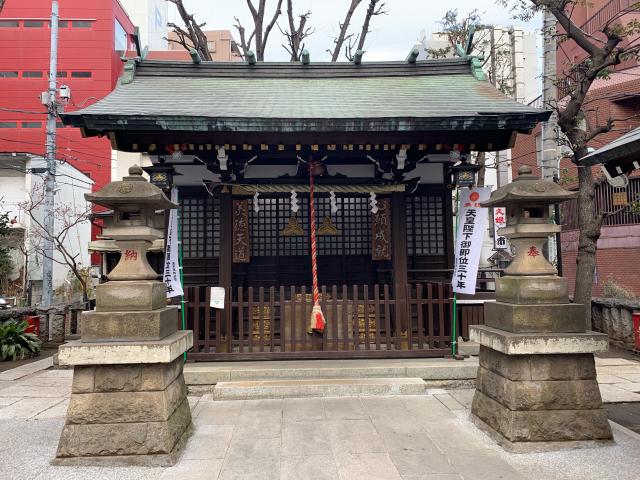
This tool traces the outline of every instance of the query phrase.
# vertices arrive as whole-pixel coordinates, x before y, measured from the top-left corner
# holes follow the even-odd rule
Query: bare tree
[[[5,1],[5,0],[0,0],[0,12],[1,14]]]
[[[192,48],[198,52],[202,59],[208,61],[212,60],[212,56],[208,47],[207,39],[201,28],[206,25],[206,22],[198,23],[193,14],[189,14],[183,4],[183,0],[165,0],[175,5],[184,24],[184,28],[170,22],[166,25],[172,29],[172,32],[176,34],[177,39],[170,39],[165,37],[168,41],[182,46],[188,51]]]
[[[281,32],[287,39],[287,44],[282,45],[285,50],[291,55],[291,61],[298,61],[302,52],[304,49],[304,39],[314,33],[314,29],[306,25],[308,20],[311,15],[311,11],[298,15],[299,19],[297,27],[296,28],[295,16],[293,10],[293,0],[287,0],[288,29],[283,30],[278,23],[278,27]]]
[[[558,44],[571,39],[584,52],[585,57],[572,66],[570,78],[559,79],[564,88],[564,97],[558,104],[545,106],[556,111],[559,125],[563,135],[563,140],[573,153],[572,161],[578,168],[578,196],[577,200],[579,236],[574,301],[585,305],[585,310],[589,316],[595,266],[597,245],[603,220],[608,213],[597,213],[594,200],[596,185],[603,179],[595,179],[591,168],[581,165],[581,159],[587,155],[588,144],[599,135],[611,131],[618,120],[610,117],[602,122],[589,113],[587,95],[596,78],[606,78],[614,67],[626,59],[638,56],[640,51],[640,23],[636,18],[625,22],[623,16],[640,11],[640,1],[622,10],[601,26],[597,34],[585,31],[571,18],[576,5],[584,4],[584,0],[498,0],[504,6],[510,6],[518,18],[529,19],[538,12],[547,9],[556,18],[561,29],[554,33],[558,38]]]
[[[46,256],[44,246],[45,240],[52,241],[54,249],[52,260],[58,264],[66,266],[78,282],[82,291],[83,301],[88,301],[88,279],[86,268],[80,261],[81,252],[74,250],[70,243],[70,239],[79,226],[90,221],[93,215],[90,206],[86,205],[82,208],[77,208],[71,204],[57,203],[53,213],[55,220],[55,226],[54,231],[48,231],[45,226],[42,215],[42,209],[45,197],[44,192],[44,184],[40,184],[34,188],[33,192],[29,194],[29,199],[20,204],[20,209],[28,215],[31,221],[31,226],[28,237],[28,247],[30,251],[42,257]]]
[[[342,23],[339,23],[339,31],[338,36],[334,38],[334,45],[333,50],[327,50],[327,52],[331,54],[331,61],[336,62],[339,56],[345,41],[354,34],[347,34],[352,17],[356,9],[363,0],[351,0],[348,10]]]
[[[369,27],[372,17],[389,13],[384,9],[385,3],[380,0],[370,0],[369,5],[366,12],[361,31],[357,36],[347,39],[347,45],[345,48],[345,55],[349,61],[352,61],[354,53],[359,50],[363,51],[367,35],[370,31]]]
[[[351,0],[343,22],[339,23],[339,31],[338,36],[334,38],[333,43],[334,43],[333,50],[328,49],[327,52],[331,54],[331,61],[336,62],[342,50],[343,44],[345,47],[345,55],[347,59],[351,61],[356,50],[363,50],[367,34],[370,32],[369,28],[372,17],[389,13],[384,9],[385,3],[381,0],[370,0],[363,22],[362,28],[360,34],[348,33],[350,24],[354,13],[357,8],[362,2],[362,0]]]
[[[238,32],[240,39],[240,47],[244,57],[252,48],[252,43],[255,43],[255,53],[258,61],[263,61],[269,35],[281,13],[282,0],[278,0],[275,12],[266,27],[264,25],[266,10],[266,0],[258,0],[257,9],[252,0],[247,0],[247,4],[252,16],[254,28],[247,38],[245,29],[242,25],[238,17],[234,17],[236,23],[234,25]]]

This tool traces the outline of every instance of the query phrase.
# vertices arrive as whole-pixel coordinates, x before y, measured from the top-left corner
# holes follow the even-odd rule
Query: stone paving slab
[[[52,367],[53,363],[53,357],[49,357],[44,359],[29,363],[0,373],[0,381],[12,381],[46,369]]]
[[[614,424],[615,445],[567,452],[516,454],[506,453],[470,422],[468,410],[474,389],[428,389],[423,395],[399,396],[214,401],[212,394],[189,398],[193,413],[195,429],[178,464],[169,468],[52,467],[48,463],[54,456],[68,401],[68,392],[49,381],[58,377],[64,383],[69,371],[46,370],[19,376],[0,391],[0,437],[11,441],[0,442],[0,478],[15,480],[94,480],[269,479],[322,480],[326,479],[477,480],[503,479],[508,480],[571,479],[590,480],[637,480],[640,469],[640,436]],[[604,397],[614,400],[640,395],[632,390],[635,382],[617,376],[620,381],[601,385]],[[3,390],[33,392],[44,390],[37,397],[2,395]],[[632,367],[636,365],[608,363],[608,367]],[[58,397],[48,397],[56,388],[60,390]]]
[[[604,403],[638,402],[640,402],[640,394],[618,387],[619,384],[603,384],[599,385],[602,398]]]

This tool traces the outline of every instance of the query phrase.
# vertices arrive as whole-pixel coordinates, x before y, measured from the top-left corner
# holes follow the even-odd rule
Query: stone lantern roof
[[[482,203],[482,207],[489,207],[504,206],[515,203],[543,203],[554,204],[575,198],[579,194],[576,192],[571,192],[564,189],[556,183],[543,180],[532,174],[531,167],[524,165],[519,168],[517,177],[510,183],[500,188],[492,193],[488,201]]]
[[[97,192],[85,194],[85,199],[90,202],[117,210],[128,210],[132,207],[142,206],[146,206],[158,209],[169,209],[178,208],[178,205],[170,201],[160,189],[142,177],[143,172],[142,168],[137,165],[133,165],[129,170],[129,176],[124,177],[122,181],[114,181],[109,183]]]

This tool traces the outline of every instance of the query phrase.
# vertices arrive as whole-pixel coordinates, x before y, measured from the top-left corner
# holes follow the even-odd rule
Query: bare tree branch
[[[181,0],[165,0],[175,5],[182,20],[185,26],[184,30],[171,23],[167,25],[173,29],[179,39],[178,44],[182,45],[187,50],[193,48],[198,52],[203,60],[212,61],[212,56],[209,50],[207,39],[201,28],[207,23],[197,23],[193,15],[188,13]]]
[[[286,37],[288,45],[282,45],[291,57],[291,61],[298,61],[304,47],[304,39],[314,33],[314,28],[305,26],[311,14],[311,11],[298,15],[299,19],[298,25],[296,28],[295,17],[293,10],[293,0],[287,0],[287,5],[288,29],[283,30],[279,25],[277,25],[282,34]]]
[[[331,55],[331,61],[336,62],[340,54],[343,45],[347,37],[347,32],[353,15],[356,9],[363,0],[351,0],[351,2],[348,9],[343,22],[339,24],[339,32],[338,36],[334,40],[334,46],[333,50],[327,50]]]
[[[82,266],[78,260],[80,253],[74,253],[69,244],[69,235],[82,224],[90,221],[93,215],[90,207],[80,209],[68,204],[57,205],[53,213],[55,220],[55,227],[54,231],[47,230],[43,222],[41,208],[44,202],[44,184],[35,187],[33,192],[28,194],[28,200],[20,204],[20,209],[28,215],[31,221],[31,228],[29,232],[29,238],[32,250],[42,257],[49,258],[58,264],[67,266],[81,286],[84,300],[88,299],[88,289],[87,278]],[[54,255],[48,256],[43,245],[45,240],[49,240],[53,243]]]
[[[254,26],[252,33],[247,37],[246,30],[242,25],[238,17],[234,17],[234,26],[238,32],[240,39],[239,46],[242,52],[242,55],[245,59],[247,54],[252,48],[252,44],[255,40],[255,53],[258,61],[263,61],[270,32],[276,24],[277,20],[281,13],[282,0],[278,0],[272,19],[263,29],[266,9],[266,0],[258,0],[257,7],[252,0],[247,0],[247,5],[251,14],[252,19]]]
[[[370,2],[366,12],[358,42],[357,50],[363,50],[364,48],[365,41],[367,34],[371,31],[369,30],[371,19],[374,16],[382,15],[388,13],[385,9],[384,11],[385,3],[381,0],[370,0]]]

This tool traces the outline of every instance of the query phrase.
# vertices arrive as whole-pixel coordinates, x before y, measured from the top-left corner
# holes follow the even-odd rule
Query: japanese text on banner
[[[167,298],[183,295],[183,290],[180,279],[179,260],[178,217],[178,213],[177,209],[171,209],[169,215],[169,221],[166,238],[165,259],[163,275],[163,280],[167,287]],[[171,193],[171,200],[176,203],[178,193],[174,186]]]
[[[496,207],[493,209],[494,229],[494,250],[509,250],[509,247],[507,238],[499,234],[499,229],[506,227],[506,207]]]
[[[454,254],[455,258],[455,267],[452,279],[453,291],[458,293],[475,294],[476,280],[483,240],[488,220],[488,209],[479,205],[490,197],[490,187],[477,187],[475,188],[461,188],[459,192],[458,219],[458,224]]]

